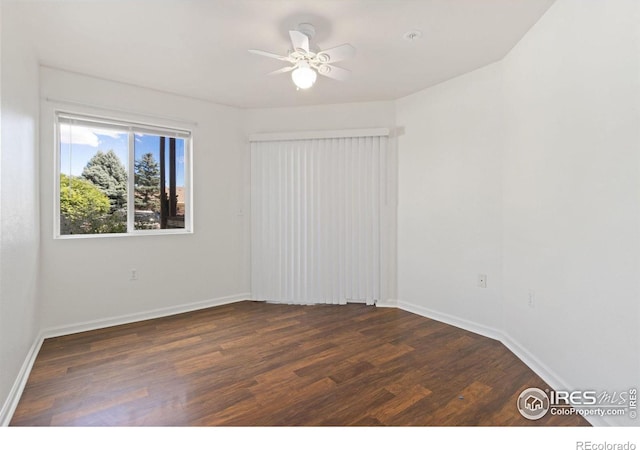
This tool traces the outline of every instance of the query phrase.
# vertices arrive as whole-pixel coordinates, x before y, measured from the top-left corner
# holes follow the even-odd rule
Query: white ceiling
[[[48,0],[21,2],[17,6],[23,15],[24,29],[33,39],[41,64],[240,107],[269,107],[388,100],[396,99],[501,59],[552,4],[553,0],[179,0],[89,0],[79,1]],[[280,61],[251,54],[246,50],[252,48],[285,54],[290,45],[288,31],[304,21],[314,24],[317,33],[313,43],[323,49],[349,42],[356,47],[355,59],[335,64],[353,71],[349,81],[341,82],[321,77],[309,91],[296,91],[288,73],[270,77],[264,75],[283,66]],[[413,28],[423,31],[422,39],[410,43],[402,36]]]

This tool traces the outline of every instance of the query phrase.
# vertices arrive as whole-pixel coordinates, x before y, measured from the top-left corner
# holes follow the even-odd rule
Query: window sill
[[[175,229],[167,229],[163,230],[142,230],[124,233],[113,233],[91,234],[81,234],[59,235],[54,235],[54,240],[64,240],[87,239],[117,238],[128,237],[153,236],[187,235],[193,234],[193,230]]]

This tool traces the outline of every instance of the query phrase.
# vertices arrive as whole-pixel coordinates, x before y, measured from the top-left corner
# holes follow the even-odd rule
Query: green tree
[[[109,198],[103,192],[90,182],[86,180],[61,174],[60,177],[60,214],[61,234],[76,234],[99,233],[104,227],[104,216],[109,212],[110,208]]]
[[[127,171],[117,155],[112,149],[106,152],[99,151],[89,160],[82,173],[81,177],[89,181],[106,194],[109,200],[111,213],[124,209],[127,203]]]
[[[135,208],[141,210],[148,210],[156,212],[160,212],[160,168],[152,153],[145,153],[141,159],[135,161],[134,167],[135,171]]]

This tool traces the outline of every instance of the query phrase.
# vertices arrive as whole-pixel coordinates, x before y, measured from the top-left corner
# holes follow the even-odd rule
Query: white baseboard
[[[0,426],[8,426],[14,413],[19,401],[40,348],[44,339],[41,332],[36,338],[28,352],[16,379],[9,393],[9,394],[0,411]]]
[[[42,331],[44,338],[49,338],[114,326],[163,317],[223,305],[249,299],[251,293],[243,293],[234,295],[216,298],[174,306],[162,308],[131,314],[67,325],[60,327],[48,328]]]
[[[397,305],[399,308],[422,316],[427,318],[448,324],[499,341],[506,347],[554,390],[567,390],[572,391],[576,388],[567,383],[551,369],[528,350],[509,335],[500,330],[448,314],[439,312],[413,303],[398,300]],[[603,417],[590,416],[585,418],[592,426],[614,426],[618,425]]]
[[[34,341],[28,353],[9,394],[0,411],[0,426],[8,426],[18,404],[36,358],[44,340],[48,338],[125,324],[145,320],[163,317],[233,303],[251,298],[251,293],[243,293],[234,295],[163,308],[154,309],[149,311],[78,323],[41,330]]]
[[[493,339],[502,341],[503,337],[502,332],[494,328],[448,314],[439,312],[413,303],[398,300],[397,303],[398,308],[441,322]]]
[[[397,308],[398,307],[398,303],[397,299],[384,299],[386,300],[381,300],[377,301],[376,306],[379,307],[389,308],[389,307],[393,308]]]
[[[550,368],[536,357],[530,352],[507,334],[503,334],[503,339],[500,341],[516,356],[548,384],[553,390],[564,390],[573,391],[578,389],[568,383],[559,376]],[[604,417],[593,416],[589,416],[584,418],[593,426],[615,426],[615,424],[611,423]]]

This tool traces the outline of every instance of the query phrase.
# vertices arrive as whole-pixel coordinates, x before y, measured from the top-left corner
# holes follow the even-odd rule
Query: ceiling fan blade
[[[288,66],[271,72],[266,75],[275,75],[277,74],[289,72],[295,69],[295,66]]]
[[[326,50],[320,51],[317,55],[318,60],[323,63],[331,63],[349,59],[355,56],[355,48],[349,44],[344,44],[339,46],[331,48]]]
[[[289,59],[288,58],[277,54],[260,50],[252,49],[250,49],[249,52],[255,54],[268,57],[277,59],[285,61]]]
[[[327,77],[341,81],[345,81],[349,78],[351,73],[349,70],[334,66],[324,64],[319,66],[317,70],[319,74]]]
[[[293,47],[294,51],[299,49],[304,50],[307,54],[309,51],[309,40],[308,36],[301,32],[296,30],[291,30],[289,32]]]

